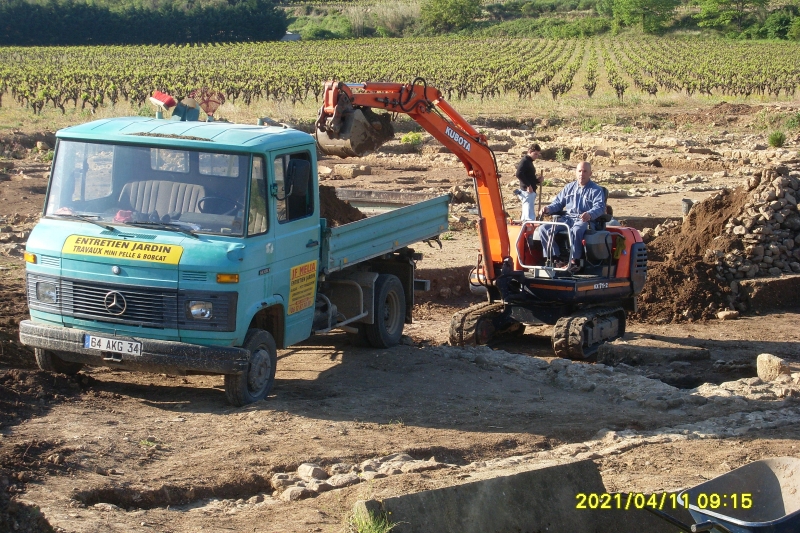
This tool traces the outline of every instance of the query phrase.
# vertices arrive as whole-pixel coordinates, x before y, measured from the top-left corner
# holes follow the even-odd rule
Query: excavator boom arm
[[[317,122],[317,139],[321,146],[329,139],[334,140],[342,136],[348,114],[352,115],[355,110],[383,109],[393,113],[405,113],[446,147],[461,160],[475,184],[480,217],[478,228],[481,242],[484,274],[488,279],[496,278],[504,262],[509,256],[509,240],[496,162],[485,136],[472,127],[443,97],[439,90],[418,79],[411,84],[372,82],[353,84],[331,81],[325,83],[323,94],[323,103]],[[381,115],[371,114],[371,124],[380,140],[360,144],[366,150],[344,150],[348,155],[361,155],[376,148],[391,137],[386,130],[391,131],[391,126],[380,122]]]

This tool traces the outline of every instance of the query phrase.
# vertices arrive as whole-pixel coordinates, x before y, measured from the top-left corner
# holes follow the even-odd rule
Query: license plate
[[[141,355],[141,343],[139,342],[121,340],[89,335],[85,335],[84,346],[85,348],[130,355]]]

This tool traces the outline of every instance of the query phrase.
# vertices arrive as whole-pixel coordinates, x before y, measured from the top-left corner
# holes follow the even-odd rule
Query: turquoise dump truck
[[[27,292],[31,318],[20,323],[20,341],[34,348],[38,366],[47,371],[74,373],[86,365],[175,374],[223,374],[228,401],[238,406],[264,398],[273,387],[278,350],[337,328],[347,331],[356,342],[386,348],[399,342],[405,323],[410,322],[415,288],[425,284],[414,278],[415,255],[409,244],[434,238],[448,227],[448,195],[337,227],[330,227],[320,213],[315,140],[308,134],[286,127],[176,121],[135,117],[95,121],[59,131],[43,215],[26,244]]]

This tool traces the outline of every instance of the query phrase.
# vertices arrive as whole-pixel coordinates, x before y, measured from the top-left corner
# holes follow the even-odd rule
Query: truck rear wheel
[[[250,351],[250,356],[246,372],[238,375],[225,375],[225,390],[227,398],[232,405],[240,406],[255,402],[265,398],[272,389],[275,377],[277,361],[277,353],[276,344],[271,334],[266,331],[258,329],[249,329],[242,347]]]
[[[84,364],[65,361],[52,352],[39,348],[34,348],[35,357],[37,364],[40,369],[45,371],[70,375],[75,375],[83,368]]]
[[[401,282],[396,276],[389,274],[380,274],[377,279],[375,285],[375,301],[374,324],[363,324],[370,344],[376,348],[387,348],[398,344],[402,335],[405,321],[406,308],[405,293]]]

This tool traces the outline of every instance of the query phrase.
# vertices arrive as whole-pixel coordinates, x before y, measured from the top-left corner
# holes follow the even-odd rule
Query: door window
[[[260,157],[254,157],[252,164],[251,182],[250,191],[250,203],[248,223],[248,236],[258,235],[266,233],[268,229],[267,206],[267,190],[264,169],[264,160]]]
[[[273,162],[273,168],[276,190],[276,208],[278,221],[282,223],[307,217],[313,214],[314,210],[312,190],[310,184],[306,187],[292,186],[287,191],[286,180],[292,159],[293,160],[307,161],[310,165],[311,159],[309,152],[298,152],[300,153],[287,154],[276,156]]]

